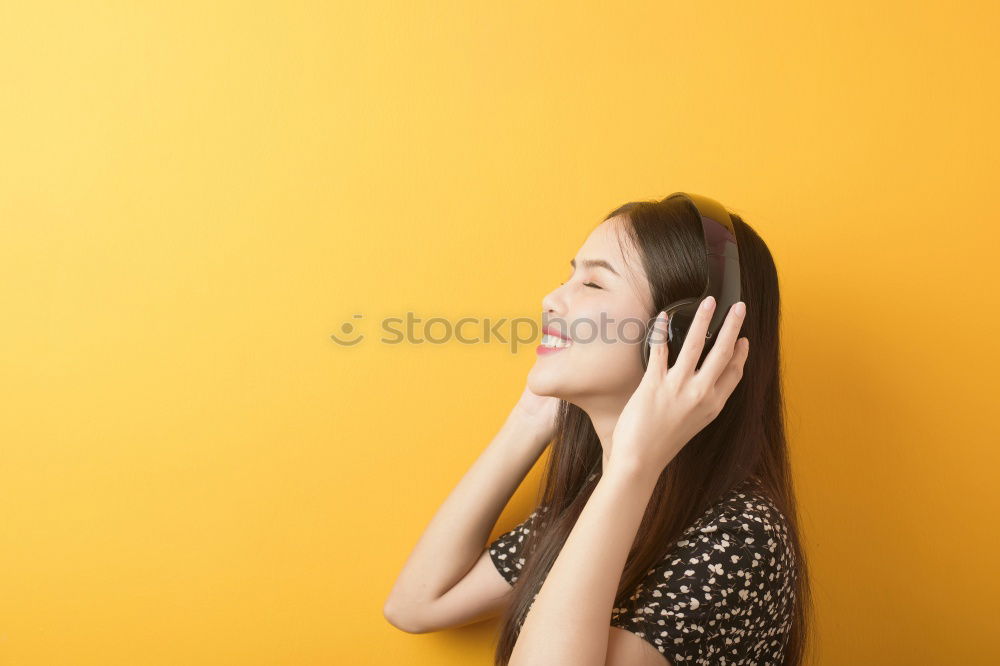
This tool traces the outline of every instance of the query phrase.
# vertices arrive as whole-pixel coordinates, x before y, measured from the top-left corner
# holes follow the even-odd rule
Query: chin
[[[572,372],[567,372],[567,365],[548,364],[546,359],[540,359],[530,370],[527,377],[527,387],[537,395],[554,397],[575,404],[580,400],[587,400],[597,397],[621,394],[631,395],[641,380],[644,372],[641,363],[632,358],[616,358],[599,363],[585,370],[578,364],[571,367]]]
[[[576,404],[575,399],[591,394],[595,388],[572,383],[564,374],[556,372],[554,369],[541,367],[537,365],[530,370],[527,379],[527,387],[537,395],[552,397]]]
[[[542,369],[536,364],[529,373],[527,379],[528,388],[537,395],[555,397],[561,399],[565,399],[564,394],[564,384],[556,374],[548,369]]]

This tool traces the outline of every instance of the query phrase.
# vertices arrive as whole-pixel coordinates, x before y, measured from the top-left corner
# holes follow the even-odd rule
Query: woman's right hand
[[[560,401],[557,397],[541,396],[533,392],[525,385],[523,392],[511,412],[510,418],[515,419],[523,423],[529,424],[540,440],[548,442],[556,435],[556,422]]]

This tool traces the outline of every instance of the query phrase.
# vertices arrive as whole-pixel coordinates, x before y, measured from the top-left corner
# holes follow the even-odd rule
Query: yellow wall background
[[[762,233],[779,263],[790,436],[817,602],[813,664],[997,663],[998,579],[997,279],[998,61],[995,2],[687,3],[227,2],[11,2],[0,8],[0,296],[4,313],[0,344],[0,662],[6,666],[83,665],[488,664],[497,625],[491,622],[418,637],[396,630],[382,618],[382,605],[399,569],[435,510],[502,423],[535,359],[531,344],[514,353],[503,345],[336,345],[328,337],[351,320],[372,337],[382,315],[533,317],[591,228],[621,202],[689,190],[716,197]],[[526,515],[541,471],[538,465],[503,513],[494,535]]]

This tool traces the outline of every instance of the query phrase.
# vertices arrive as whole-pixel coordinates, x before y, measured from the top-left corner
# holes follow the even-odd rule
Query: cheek
[[[641,349],[638,344],[629,344],[625,342],[612,342],[595,341],[578,347],[570,365],[563,377],[567,387],[572,387],[571,392],[592,395],[607,395],[621,393],[634,388],[641,379],[643,372],[641,357]]]
[[[596,311],[579,313],[570,323],[568,331],[573,339],[583,342],[589,347],[612,347],[616,353],[626,354],[629,348],[636,349],[638,344],[644,339],[647,328],[646,316],[630,311]]]
[[[582,343],[578,346],[577,362],[585,365],[587,373],[607,379],[614,377],[624,377],[633,375],[637,370],[641,372],[641,347],[647,330],[644,321],[640,316],[628,313],[619,315],[607,313],[601,318],[599,314],[585,324],[581,321],[577,332]]]
[[[610,323],[606,335],[595,335],[592,328],[581,325],[574,337],[577,341],[571,349],[538,359],[529,376],[529,386],[537,393],[556,396],[572,401],[575,397],[585,396],[617,394],[633,390],[643,376],[640,344],[644,330],[637,321],[622,326],[619,336],[617,322]]]

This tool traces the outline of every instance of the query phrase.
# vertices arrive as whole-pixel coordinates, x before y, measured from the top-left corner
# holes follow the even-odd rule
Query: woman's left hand
[[[695,372],[695,366],[704,349],[706,332],[715,306],[714,297],[704,299],[694,318],[674,366],[668,368],[665,317],[662,311],[653,325],[658,329],[654,336],[648,365],[640,383],[622,411],[613,433],[609,465],[618,464],[659,474],[689,440],[715,419],[742,377],[749,346],[747,338],[736,339],[744,319],[745,304],[741,301],[731,308],[713,346],[699,369]]]

